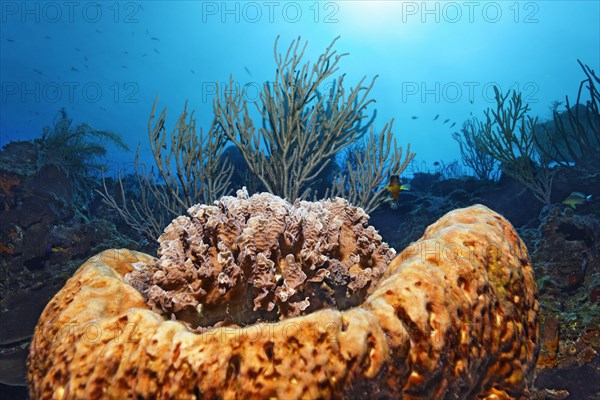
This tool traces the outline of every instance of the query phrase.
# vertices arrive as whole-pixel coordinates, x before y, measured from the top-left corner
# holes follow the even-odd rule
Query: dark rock
[[[448,198],[453,201],[458,203],[462,206],[466,206],[470,203],[471,199],[471,194],[464,190],[460,189],[455,189],[457,190],[454,190],[448,194]]]
[[[568,391],[569,395],[566,400],[580,400],[589,398],[600,391],[600,370],[591,365],[583,365],[583,366],[564,369],[557,369],[547,370],[541,373],[535,380],[535,387],[557,390],[564,390]]]
[[[2,372],[0,375],[0,383],[13,386],[26,386],[26,372],[27,374],[26,361],[29,347],[28,344],[24,344],[8,349],[0,349],[0,369]]]
[[[410,182],[411,190],[426,192],[430,191],[434,184],[440,181],[441,176],[438,172],[434,174],[430,173],[416,172]]]
[[[439,181],[432,185],[431,189],[431,193],[438,196],[446,196],[457,190],[460,190],[471,195],[473,195],[481,191],[489,184],[472,177],[465,177],[449,179]]]
[[[34,291],[26,290],[16,291],[10,294],[0,301],[0,306],[3,311],[0,314],[0,346],[4,348],[13,343],[20,343],[29,339],[33,336],[33,331],[38,320],[44,308],[49,301],[60,289],[65,281],[49,281],[48,284],[39,290]]]
[[[49,165],[43,167],[29,179],[25,183],[25,189],[50,195],[52,197],[63,199],[68,202],[73,198],[73,189],[72,184],[66,174],[57,167],[53,165]]]
[[[555,177],[553,183],[552,201],[556,203],[560,203],[565,199],[573,192],[580,192],[586,195],[592,195],[592,201],[578,206],[577,209],[584,209],[588,212],[600,213],[600,173],[593,174],[589,173],[585,173],[580,170],[573,168],[560,168]]]
[[[5,145],[0,152],[0,170],[11,172],[22,177],[30,176],[36,173],[38,165],[38,146],[36,142],[26,141],[14,141]]]
[[[0,399],[21,400],[25,400],[29,399],[28,394],[28,388],[25,386],[17,386],[7,385],[0,383]]]
[[[480,193],[478,196],[481,200],[481,204],[485,205],[506,217],[515,227],[521,227],[537,219],[543,205],[530,191],[517,181],[504,175],[502,179],[495,185]]]

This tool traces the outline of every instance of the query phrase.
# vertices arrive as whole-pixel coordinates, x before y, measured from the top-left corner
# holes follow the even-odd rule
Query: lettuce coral
[[[463,398],[506,399],[524,398],[537,351],[538,315],[536,288],[527,251],[511,225],[503,217],[480,205],[451,212],[429,227],[422,238],[400,253],[380,275],[364,284],[360,271],[378,270],[358,249],[363,247],[371,259],[390,255],[383,244],[358,244],[364,236],[354,229],[365,229],[365,215],[340,200],[292,206],[267,194],[254,198],[264,203],[266,216],[246,211],[253,200],[243,197],[223,199],[213,207],[193,206],[188,215],[177,220],[164,232],[159,259],[127,250],[106,251],[87,261],[48,304],[38,323],[30,351],[29,370],[31,399],[69,398],[73,399],[126,398],[197,399],[202,398],[243,399],[360,398],[447,399]],[[233,318],[225,327],[214,321],[194,331],[191,321],[168,320],[188,316],[183,310],[199,312],[197,304],[224,308],[237,294],[249,308],[233,310],[252,314],[252,325]],[[310,297],[323,294],[306,289],[315,283],[329,287],[329,308]],[[363,290],[366,296],[355,306],[340,311],[341,300]],[[307,300],[310,304],[299,317],[291,317],[288,303]],[[333,230],[339,229],[338,248],[326,247]],[[300,224],[290,223],[297,211],[305,217]],[[293,240],[307,227],[307,236],[301,243]],[[214,265],[204,275],[199,260]],[[350,222],[339,225],[334,215],[346,216]],[[336,269],[338,264],[351,259],[348,269]],[[319,228],[311,243],[308,232]],[[245,257],[257,259],[244,267]],[[274,321],[261,320],[264,315],[273,316]],[[153,296],[153,290],[167,297]]]
[[[159,239],[159,258],[126,276],[126,281],[143,293],[152,309],[162,314],[187,322],[190,327],[210,327],[215,324],[247,324],[259,321],[270,321],[306,314],[321,308],[345,309],[360,304],[373,283],[377,282],[395,255],[395,251],[383,242],[373,227],[368,225],[368,216],[362,209],[350,206],[341,198],[319,202],[296,201],[293,205],[276,196],[266,193],[249,196],[245,190],[240,190],[237,197],[224,197],[213,205],[197,205],[190,208],[187,216],[180,216],[169,225]]]

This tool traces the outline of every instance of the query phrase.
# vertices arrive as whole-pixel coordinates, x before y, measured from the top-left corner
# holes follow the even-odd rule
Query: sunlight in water
[[[382,40],[394,37],[406,37],[409,33],[412,37],[414,30],[420,25],[418,3],[403,1],[344,1],[344,2],[335,3],[339,5],[338,19],[341,25],[338,29],[342,27],[350,30],[348,33],[363,36],[381,35]]]

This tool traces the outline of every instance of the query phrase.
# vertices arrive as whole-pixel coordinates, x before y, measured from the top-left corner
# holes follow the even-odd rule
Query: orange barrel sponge
[[[423,237],[389,262],[394,253],[369,225],[367,214],[341,200],[290,203],[269,194],[249,196],[242,190],[237,197],[225,197],[211,206],[193,206],[185,217],[176,218],[160,238],[159,258],[127,250],[107,250],[85,262],[45,309],[36,328],[29,355],[28,374],[31,399],[360,399],[364,398],[441,399],[518,399],[527,396],[527,384],[535,363],[538,322],[536,288],[527,251],[511,225],[502,217],[482,205],[453,211],[428,228]]]

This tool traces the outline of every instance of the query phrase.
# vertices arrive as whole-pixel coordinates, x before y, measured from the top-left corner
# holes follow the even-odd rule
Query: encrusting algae
[[[368,224],[366,214],[341,200],[290,203],[266,193],[250,197],[240,190],[237,198],[225,197],[213,206],[194,206],[187,217],[176,218],[162,236],[159,258],[123,249],[105,251],[87,261],[48,304],[37,325],[29,356],[30,398],[51,399],[57,396],[72,399],[188,399],[211,398],[234,399],[396,398],[411,399],[520,399],[527,395],[527,385],[535,363],[538,334],[538,307],[535,284],[527,251],[511,225],[503,217],[480,205],[450,212],[426,230],[424,236],[387,264],[393,253]]]

